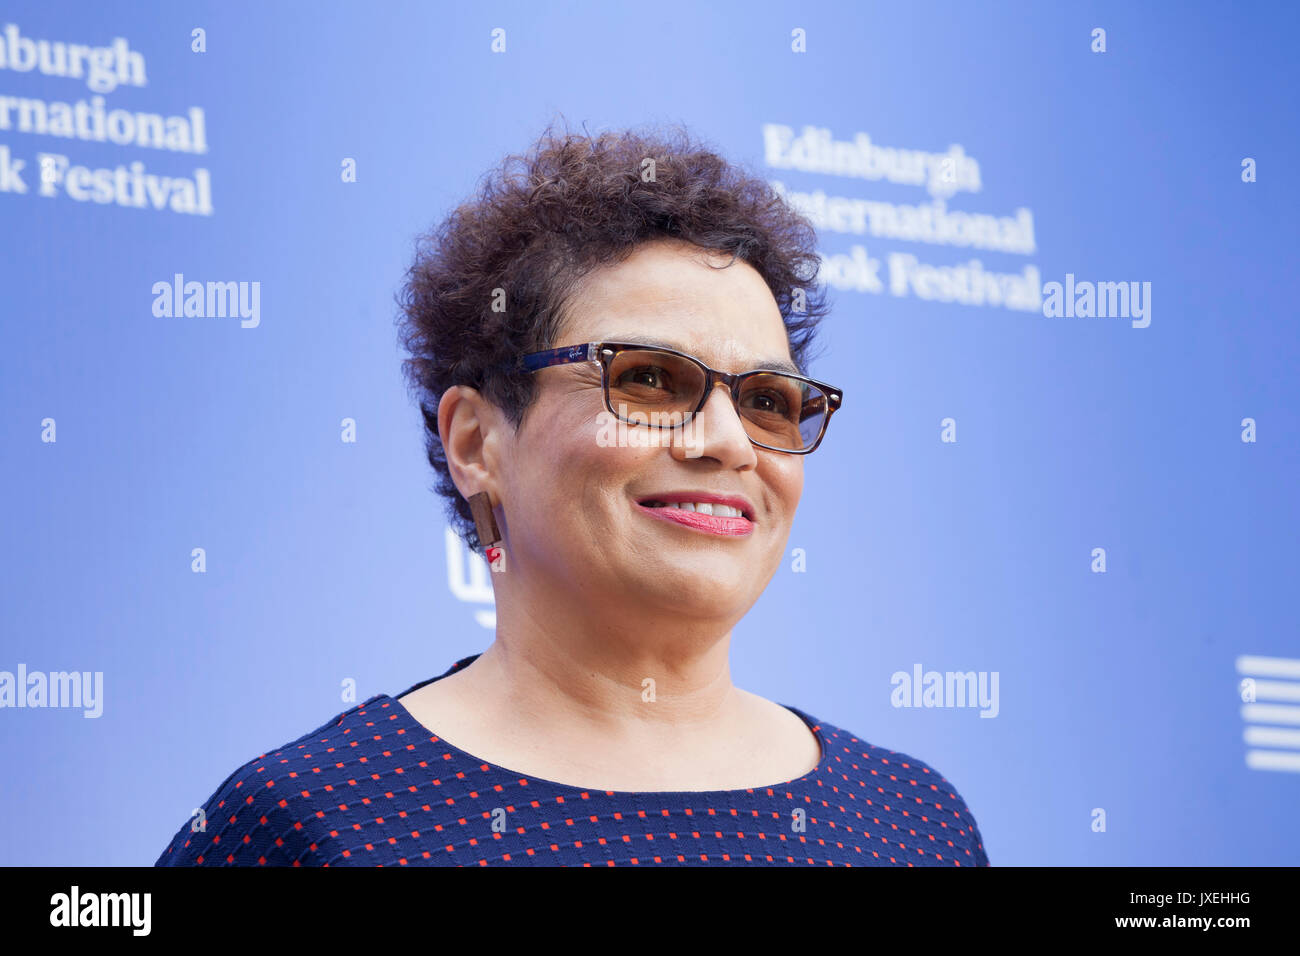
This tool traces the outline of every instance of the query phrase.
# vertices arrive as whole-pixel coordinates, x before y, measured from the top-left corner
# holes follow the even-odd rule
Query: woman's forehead
[[[803,374],[793,361],[783,321],[778,311],[774,316],[738,327],[725,321],[693,318],[681,322],[665,316],[602,315],[589,321],[577,321],[562,328],[554,344],[559,347],[595,341],[669,348],[693,356],[722,371],[737,372],[760,368]],[[772,327],[762,330],[752,327],[761,323]]]
[[[774,367],[790,363],[788,335],[779,307],[763,280],[751,266],[739,259],[723,270],[702,265],[680,251],[660,247],[588,275],[567,301],[566,316],[555,345],[564,345],[584,341],[630,342],[674,348],[700,357]]]

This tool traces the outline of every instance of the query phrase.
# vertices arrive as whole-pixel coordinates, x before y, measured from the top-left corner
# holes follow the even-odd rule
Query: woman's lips
[[[726,517],[709,515],[670,507],[649,507],[635,502],[636,507],[652,517],[684,525],[690,528],[708,533],[727,536],[745,536],[752,532],[754,523],[743,517]]]

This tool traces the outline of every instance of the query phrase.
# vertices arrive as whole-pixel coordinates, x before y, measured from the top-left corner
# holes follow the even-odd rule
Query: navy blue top
[[[989,866],[975,820],[954,787],[929,766],[902,753],[877,747],[789,706],[810,727],[821,745],[819,766],[798,779],[773,786],[728,791],[638,792],[586,790],[533,777],[491,764],[429,733],[397,699],[379,694],[331,719],[327,724],[233,771],[204,805],[204,817],[188,819],[156,861],[156,866],[595,865],[888,865]],[[457,661],[446,673],[414,685],[405,694],[469,665],[478,654]]]

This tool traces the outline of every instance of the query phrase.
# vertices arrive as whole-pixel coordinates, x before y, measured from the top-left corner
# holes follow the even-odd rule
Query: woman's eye
[[[651,388],[664,388],[665,372],[657,367],[646,366],[630,371],[623,376],[623,382]]]
[[[788,407],[784,397],[778,393],[766,391],[752,394],[749,400],[752,407],[759,411],[777,414],[785,414]]]

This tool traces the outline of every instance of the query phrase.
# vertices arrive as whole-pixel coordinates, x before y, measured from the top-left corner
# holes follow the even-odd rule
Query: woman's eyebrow
[[[668,342],[651,337],[637,334],[610,337],[610,341],[624,342],[631,344],[664,347],[688,354],[694,354],[689,350],[676,343]],[[774,358],[772,359],[760,359],[750,366],[750,370],[758,369],[784,371],[796,375],[802,376],[803,372],[787,358]]]

